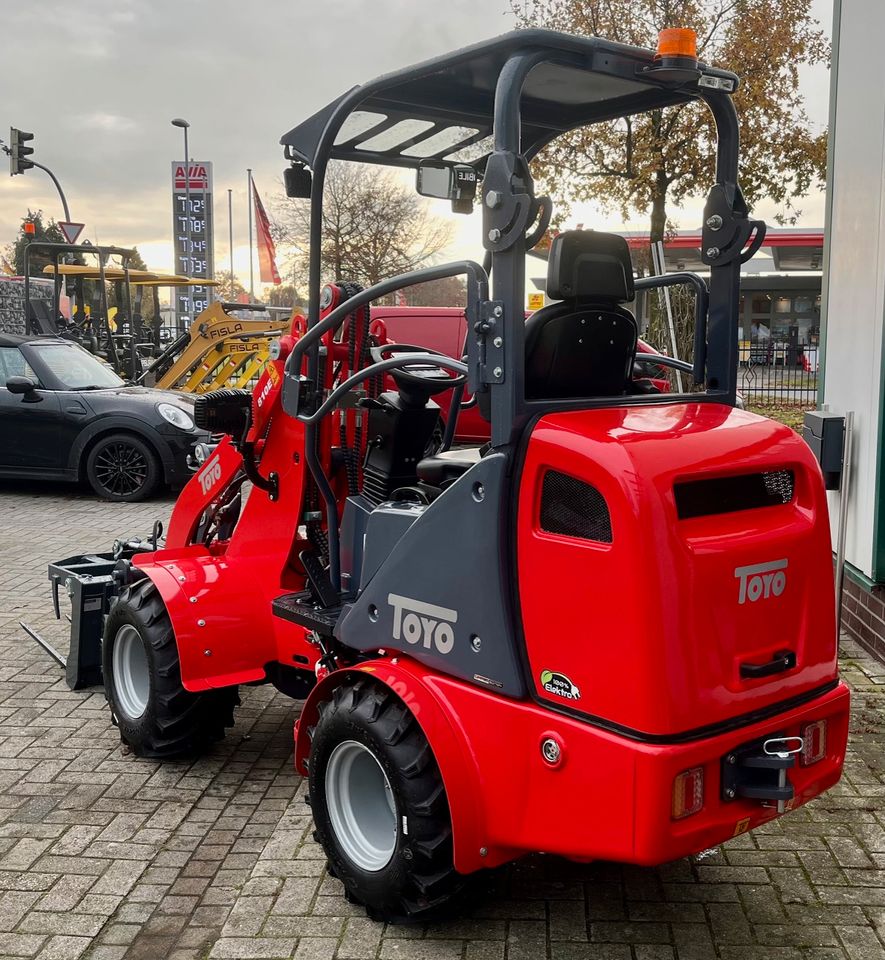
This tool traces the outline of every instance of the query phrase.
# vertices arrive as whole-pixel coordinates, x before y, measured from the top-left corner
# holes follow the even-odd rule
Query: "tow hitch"
[[[794,788],[787,778],[787,771],[795,765],[796,757],[804,747],[802,737],[773,737],[742,746],[723,757],[721,768],[722,799],[727,802],[740,798],[759,800],[765,805],[776,804],[778,813],[784,813],[787,803],[794,798]]]

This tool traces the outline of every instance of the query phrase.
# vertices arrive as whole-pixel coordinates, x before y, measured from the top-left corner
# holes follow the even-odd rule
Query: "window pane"
[[[792,301],[790,297],[785,297],[777,297],[774,303],[775,312],[779,314],[789,314],[792,310]]]
[[[758,313],[767,314],[770,312],[771,304],[771,298],[769,295],[761,293],[757,293],[752,295],[752,303],[751,310],[753,314]]]
[[[416,137],[433,127],[433,122],[414,119],[400,121],[387,130],[357,145],[358,150],[385,152],[398,145]]]
[[[123,382],[108,364],[104,363],[77,345],[53,342],[45,342],[37,346],[41,360],[59,380],[65,389],[75,390],[96,387],[106,388],[122,386]]]
[[[36,381],[39,379],[26,361],[19,349],[14,347],[2,347],[0,351],[0,379],[4,385],[10,377],[21,376],[26,376]]]
[[[370,130],[387,119],[386,115],[367,111],[355,111],[347,117],[334,141],[335,145],[346,142]]]
[[[479,141],[460,150],[445,156],[444,160],[462,163],[472,163],[492,151],[494,146],[494,141],[493,136],[488,136]]]
[[[406,156],[429,157],[448,149],[449,150],[478,133],[477,128],[461,127],[449,127],[439,131],[428,138],[403,150],[402,154]]]

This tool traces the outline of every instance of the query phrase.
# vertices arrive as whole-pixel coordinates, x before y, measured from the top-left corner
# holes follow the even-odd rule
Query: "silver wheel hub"
[[[397,841],[396,807],[388,778],[373,752],[363,744],[349,739],[337,745],[330,756],[325,774],[325,790],[328,813],[337,842],[346,855],[355,865],[368,872],[375,872],[384,868],[392,859]]]
[[[129,720],[137,720],[143,715],[147,707],[150,691],[150,681],[148,660],[143,641],[137,629],[131,623],[121,626],[115,637],[112,658],[114,688],[116,695],[117,705]]]

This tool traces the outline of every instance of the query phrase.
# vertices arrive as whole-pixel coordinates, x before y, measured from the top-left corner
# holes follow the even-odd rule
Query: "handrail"
[[[481,299],[486,299],[488,295],[488,278],[482,267],[473,261],[464,260],[408,272],[366,288],[341,303],[322,320],[310,328],[295,344],[286,362],[285,377],[289,380],[299,379],[303,359],[309,348],[317,347],[322,336],[330,330],[337,329],[351,313],[371,302],[405,287],[440,279],[467,274],[473,283],[468,286],[468,319],[471,315],[471,309]],[[286,402],[286,391],[284,386],[284,410],[296,417],[298,411]]]
[[[434,353],[415,353],[379,361],[359,370],[332,390],[322,404],[311,414],[299,414],[298,419],[307,424],[315,424],[333,410],[340,399],[354,388],[357,384],[389,370],[420,364],[430,364],[465,375],[469,369],[465,363]]]
[[[707,322],[709,303],[709,293],[707,285],[703,278],[696,273],[684,271],[654,276],[639,278],[634,281],[634,287],[638,290],[644,290],[667,286],[688,285],[694,287],[696,296],[695,305],[694,354],[693,365],[686,365],[685,372],[692,373],[695,384],[699,385],[705,382],[706,355],[707,349]]]
[[[662,354],[641,352],[636,354],[635,358],[635,362],[640,363],[652,363],[658,366],[669,367],[688,373],[693,373],[693,365],[685,361]]]
[[[295,344],[285,364],[282,398],[283,411],[296,418],[299,413],[301,371],[302,361],[309,349],[318,350],[321,337],[327,332],[340,326],[351,313],[375,300],[408,286],[464,274],[468,275],[466,312],[468,323],[477,321],[480,301],[488,299],[488,276],[481,266],[473,261],[465,260],[405,273],[367,288],[342,302],[322,320],[310,326],[308,330]],[[316,420],[310,419],[306,423],[305,438],[305,458],[307,466],[324,502],[329,549],[329,577],[334,589],[340,589],[340,551],[338,506],[334,491],[323,471],[317,450]],[[433,356],[433,362],[439,362],[439,357]]]

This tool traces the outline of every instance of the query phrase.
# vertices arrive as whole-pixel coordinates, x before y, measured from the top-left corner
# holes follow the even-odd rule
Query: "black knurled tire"
[[[454,869],[451,818],[442,778],[428,741],[412,713],[398,697],[382,684],[367,678],[346,681],[334,691],[333,700],[319,704],[320,717],[311,732],[311,751],[309,761],[309,801],[316,828],[315,837],[327,854],[330,874],[342,881],[348,901],[364,905],[369,918],[396,923],[414,923],[438,918],[452,913],[463,899],[468,879]],[[356,740],[369,747],[386,774],[396,805],[397,844],[391,861],[379,871],[367,872],[350,860],[338,843],[328,813],[325,783],[326,767],[334,747],[347,740]]]
[[[137,756],[153,758],[193,757],[224,736],[225,728],[233,725],[233,711],[239,700],[236,687],[196,693],[187,692],[182,684],[178,651],[170,619],[162,599],[152,581],[146,577],[124,589],[110,610],[105,626],[102,653],[105,694],[123,740]],[[113,647],[118,631],[129,623],[138,630],[145,648],[149,669],[150,691],[145,712],[136,720],[131,719],[121,707],[115,689],[113,662]]]

